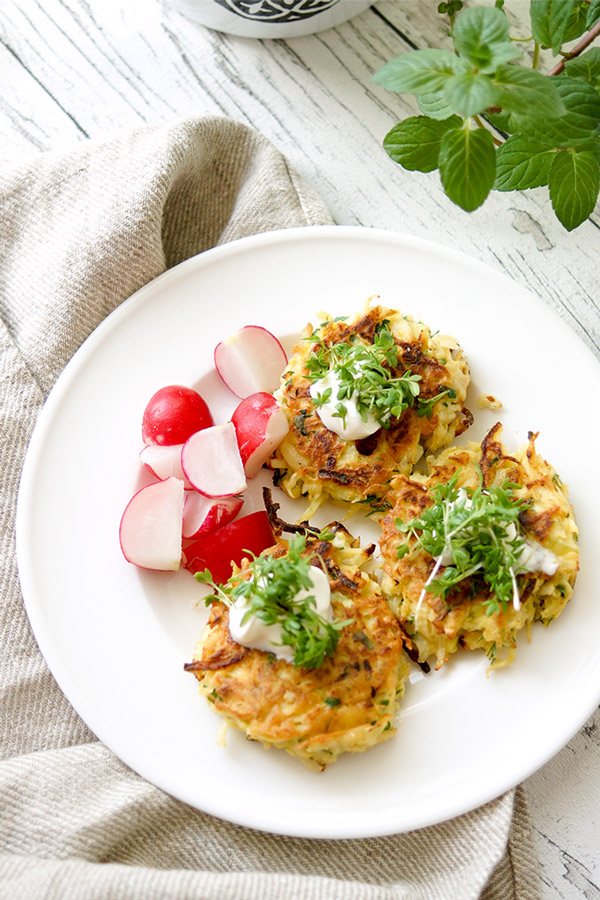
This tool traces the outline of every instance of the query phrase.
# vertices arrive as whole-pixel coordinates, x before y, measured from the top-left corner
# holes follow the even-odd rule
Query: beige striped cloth
[[[403,835],[343,841],[297,839],[252,831],[213,818],[174,799],[136,775],[97,740],[58,689],[31,635],[20,593],[14,546],[15,509],[21,465],[41,405],[63,368],[87,336],[123,300],[167,268],[210,247],[257,232],[332,221],[323,203],[264,138],[239,124],[215,117],[146,128],[1,167],[0,177],[0,332],[2,443],[0,553],[1,602],[0,653],[0,900],[126,900],[130,898],[194,900],[318,900],[534,900],[539,897],[539,880],[523,791],[510,792],[480,809],[449,822]]]

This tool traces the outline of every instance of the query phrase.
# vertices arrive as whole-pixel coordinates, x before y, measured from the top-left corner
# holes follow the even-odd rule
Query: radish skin
[[[232,415],[231,420],[235,428],[241,457],[247,479],[254,477],[289,431],[289,424],[286,415],[272,395],[265,392],[257,392],[242,400]]]
[[[225,582],[232,575],[232,562],[239,567],[244,558],[250,558],[252,554],[258,555],[276,542],[270,526],[267,514],[263,509],[232,522],[216,531],[203,535],[184,549],[184,567],[193,574],[209,569],[216,584]]]
[[[184,539],[189,539],[215,531],[229,523],[238,515],[243,505],[243,498],[236,496],[230,497],[210,498],[192,490],[185,493],[182,534]]]
[[[214,424],[211,412],[205,401],[197,391],[184,385],[167,385],[156,392],[149,400],[144,411],[142,421],[142,437],[145,444],[167,445],[182,444],[195,432]]]

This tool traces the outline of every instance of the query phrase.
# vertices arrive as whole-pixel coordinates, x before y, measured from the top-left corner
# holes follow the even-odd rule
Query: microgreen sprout
[[[454,399],[457,395],[455,390],[452,388],[448,388],[427,399],[420,397],[418,402],[417,413],[420,416],[431,418],[434,404],[439,400],[446,396],[450,399]]]
[[[348,340],[327,346],[316,330],[310,337],[317,345],[306,361],[308,376],[312,383],[322,381],[329,373],[334,373],[338,384],[336,396],[336,410],[333,416],[341,418],[344,428],[348,411],[347,402],[354,402],[363,422],[371,415],[383,429],[389,429],[393,421],[399,419],[403,412],[417,403],[418,415],[431,416],[433,404],[443,396],[457,396],[451,387],[426,400],[419,397],[421,376],[408,370],[399,375],[394,374],[400,365],[398,350],[387,319],[377,325],[372,344],[365,343],[355,335],[351,335]],[[333,389],[329,386],[313,397],[313,404],[317,409],[331,402]]]
[[[215,596],[230,608],[240,599],[248,608],[242,623],[254,615],[267,626],[277,624],[281,625],[281,644],[291,647],[294,652],[293,662],[296,667],[311,669],[321,666],[326,656],[331,658],[337,646],[341,631],[351,620],[329,622],[317,613],[315,597],[311,594],[297,598],[300,591],[313,589],[310,560],[302,555],[306,548],[306,536],[296,536],[290,540],[287,555],[278,557],[269,554],[251,558],[248,568],[240,574],[231,576],[223,585],[217,585],[208,569],[195,575],[196,579],[211,586],[215,593],[206,599],[206,605],[212,605]]]
[[[396,527],[437,561],[419,600],[419,605],[426,591],[445,599],[454,587],[469,578],[481,579],[490,591],[486,606],[487,615],[497,614],[501,609],[505,611],[510,601],[519,609],[519,596],[516,575],[527,570],[520,565],[519,558],[525,544],[519,525],[519,514],[528,503],[514,495],[518,485],[507,480],[500,486],[483,487],[482,481],[475,490],[457,488],[457,473],[446,484],[436,485],[432,490],[434,501],[421,515],[407,522],[396,518]],[[398,547],[397,554],[400,559],[411,551],[411,543],[407,542]]]

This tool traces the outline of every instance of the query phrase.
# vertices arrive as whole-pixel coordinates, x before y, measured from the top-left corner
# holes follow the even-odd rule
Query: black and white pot
[[[164,0],[165,5],[169,5],[201,24],[212,29],[240,36],[259,38],[287,38],[315,33],[340,24],[361,13],[373,4],[374,0]]]

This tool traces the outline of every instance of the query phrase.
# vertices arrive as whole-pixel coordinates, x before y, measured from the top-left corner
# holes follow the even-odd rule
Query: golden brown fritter
[[[578,569],[577,528],[565,486],[551,466],[535,450],[536,435],[530,434],[528,444],[514,456],[509,456],[500,439],[501,426],[498,422],[480,444],[471,443],[463,448],[449,448],[429,463],[429,475],[398,476],[393,483],[393,509],[382,518],[381,551],[384,559],[382,588],[423,662],[432,659],[437,669],[460,647],[485,650],[494,668],[506,665],[514,658],[517,632],[537,620],[547,625],[558,616],[571,596]],[[395,523],[397,517],[406,523],[419,515],[433,503],[430,487],[448,483],[456,473],[458,487],[476,488],[482,478],[484,487],[501,486],[507,479],[518,486],[514,496],[531,502],[518,514],[524,537],[534,540],[556,556],[559,569],[552,575],[535,572],[519,574],[520,610],[510,604],[495,614],[485,614],[492,593],[481,578],[472,577],[458,584],[445,599],[423,590],[434,567],[434,559],[411,538],[411,550],[399,560],[396,549],[406,541],[406,535],[399,533]]]
[[[402,696],[409,665],[402,652],[403,644],[401,631],[375,579],[364,570],[373,548],[361,549],[358,540],[352,538],[343,526],[335,523],[327,529],[335,534],[330,541],[309,535],[304,554],[315,565],[325,569],[329,578],[333,611],[336,620],[353,619],[342,629],[335,653],[316,669],[299,668],[269,652],[242,647],[231,638],[228,625],[228,609],[221,601],[213,605],[208,622],[195,649],[194,661],[185,667],[198,678],[201,692],[227,722],[244,732],[248,739],[287,751],[313,769],[322,770],[345,752],[360,752],[392,736],[396,730],[393,723],[398,697]],[[284,556],[288,546],[286,541],[280,539],[267,553]]]
[[[305,362],[317,346],[316,341],[310,341],[314,326],[307,325],[300,342],[296,345],[276,395],[287,415],[290,429],[269,464],[275,473],[275,480],[291,498],[308,497],[309,505],[304,517],[308,518],[327,497],[339,501],[372,503],[377,508],[377,500],[385,495],[392,477],[399,473],[409,474],[425,450],[432,452],[448,445],[470,425],[473,416],[463,407],[470,378],[467,362],[455,339],[449,336],[432,335],[428,327],[397,311],[368,303],[365,311],[345,321],[324,321],[318,328],[319,339],[327,346],[345,342],[355,334],[364,344],[373,344],[377,327],[387,320],[398,350],[399,364],[393,371],[394,376],[401,376],[408,372],[420,376],[420,399],[430,400],[449,387],[453,396],[445,395],[433,404],[430,415],[420,415],[417,406],[408,409],[389,427],[361,440],[344,440],[325,426],[318,415],[309,392],[311,384]]]

